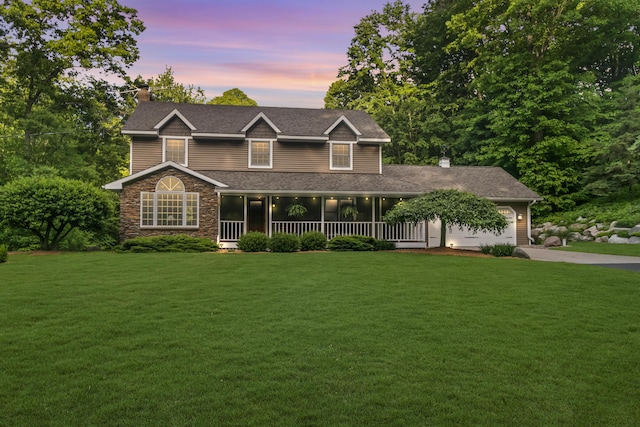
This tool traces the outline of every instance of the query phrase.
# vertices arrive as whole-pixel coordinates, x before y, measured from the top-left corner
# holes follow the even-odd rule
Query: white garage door
[[[516,213],[511,207],[498,207],[499,212],[505,215],[508,222],[508,226],[503,233],[496,235],[495,233],[479,231],[475,233],[464,226],[461,230],[456,225],[447,231],[446,242],[446,246],[463,247],[479,247],[485,245],[507,244],[516,245]],[[440,245],[440,220],[429,222],[428,234],[429,238],[428,247],[436,247]]]

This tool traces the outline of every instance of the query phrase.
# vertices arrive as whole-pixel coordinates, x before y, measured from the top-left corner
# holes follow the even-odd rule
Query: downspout
[[[535,242],[531,234],[531,207],[538,201],[534,200],[528,204],[527,211],[527,219],[528,223],[527,224],[527,236],[531,245]]]

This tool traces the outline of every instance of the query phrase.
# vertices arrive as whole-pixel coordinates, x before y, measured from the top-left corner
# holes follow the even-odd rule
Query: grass
[[[569,242],[567,246],[554,248],[554,250],[558,250],[580,252],[612,255],[633,256],[640,257],[640,244],[616,244],[593,242]]]
[[[637,273],[586,266],[507,259],[453,257],[388,252],[380,253],[219,254],[128,254],[94,253],[41,256],[11,255],[0,271],[0,425],[84,425],[252,425],[313,426],[502,425],[637,425],[640,415],[640,314],[640,290]]]

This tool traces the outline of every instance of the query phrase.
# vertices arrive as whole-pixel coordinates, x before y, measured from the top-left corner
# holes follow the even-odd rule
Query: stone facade
[[[218,241],[218,198],[213,185],[173,168],[168,168],[148,175],[137,181],[126,184],[120,193],[120,241],[132,238],[143,236],[171,235],[182,234],[194,237],[202,237]],[[199,192],[199,228],[141,227],[140,214],[141,192],[154,192],[158,181],[166,176],[174,176],[183,182],[186,192]]]

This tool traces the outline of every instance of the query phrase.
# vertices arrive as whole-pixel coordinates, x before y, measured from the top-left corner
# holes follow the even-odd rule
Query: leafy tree
[[[175,81],[174,73],[172,67],[167,66],[165,71],[147,80],[143,80],[140,76],[131,84],[135,89],[145,85],[150,87],[153,101],[162,102],[189,103],[194,104],[203,104],[206,99],[204,91],[202,88],[191,85],[185,85]]]
[[[237,88],[233,88],[224,92],[221,96],[215,97],[206,104],[223,105],[253,106],[258,106],[256,101],[250,98],[241,90]]]
[[[471,193],[454,190],[438,190],[409,200],[401,202],[388,211],[384,218],[385,222],[392,225],[399,223],[418,223],[424,221],[432,221],[440,219],[441,223],[441,235],[440,246],[445,247],[447,229],[454,226],[467,227],[474,231],[488,231],[499,233],[503,231],[508,225],[506,218],[497,209],[496,205],[488,199],[475,196]]]
[[[114,212],[113,201],[107,192],[82,181],[65,179],[58,177],[41,177],[20,178],[0,187],[0,221],[10,228],[24,230],[37,237],[43,250],[53,249],[74,229],[92,232],[99,232],[105,229]]]

